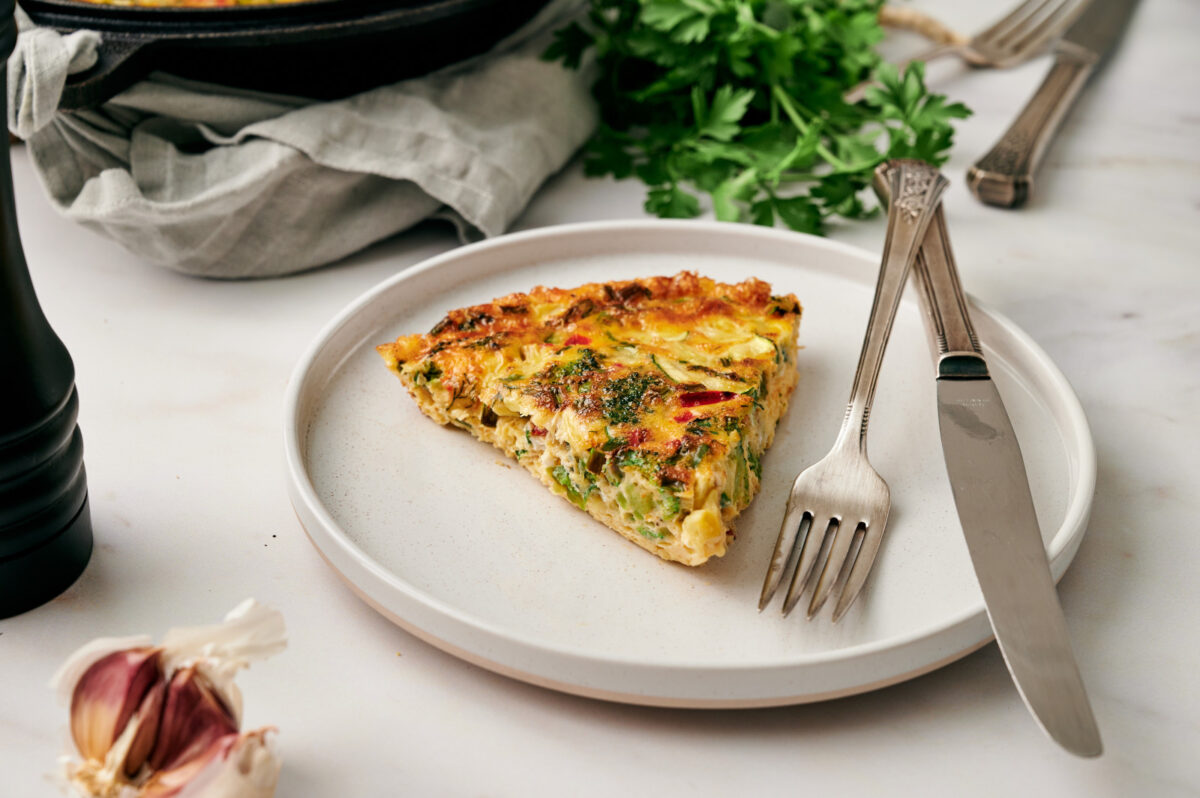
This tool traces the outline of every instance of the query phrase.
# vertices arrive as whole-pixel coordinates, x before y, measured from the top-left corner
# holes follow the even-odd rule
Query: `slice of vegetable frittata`
[[[404,336],[377,349],[429,418],[460,427],[505,451],[556,492],[630,540],[668,560],[695,566],[725,553],[733,520],[748,504],[760,485],[761,461],[796,383],[796,338],[801,309],[795,296],[772,296],[769,284],[753,279],[726,285],[685,271],[674,276],[591,284],[572,289],[538,288],[451,312],[427,334]]]

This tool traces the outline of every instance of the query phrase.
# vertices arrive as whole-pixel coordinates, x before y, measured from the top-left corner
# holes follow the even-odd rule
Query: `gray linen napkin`
[[[539,60],[553,29],[578,10],[578,0],[555,0],[519,31],[485,55],[425,77],[385,86],[340,101],[320,102],[209,85],[155,73],[92,111],[54,113],[66,76],[94,63],[97,35],[87,31],[66,36],[25,25],[8,68],[9,128],[25,140],[51,202],[66,216],[117,241],[141,257],[188,274],[225,278],[277,276],[329,263],[437,214],[453,219],[465,239],[502,234],[546,178],[561,168],[588,136],[597,121],[587,75]]]

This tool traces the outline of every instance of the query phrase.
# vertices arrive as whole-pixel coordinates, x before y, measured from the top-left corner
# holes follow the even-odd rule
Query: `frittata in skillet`
[[[463,428],[508,453],[551,489],[635,543],[665,559],[696,566],[725,553],[733,520],[749,503],[759,486],[762,458],[796,383],[796,338],[801,309],[795,295],[773,296],[769,285],[756,279],[726,285],[685,271],[674,276],[589,284],[570,290],[540,287],[451,312],[427,334],[405,336],[376,348],[430,419]]]

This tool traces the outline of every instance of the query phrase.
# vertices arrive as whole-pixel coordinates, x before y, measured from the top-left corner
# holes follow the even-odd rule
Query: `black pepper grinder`
[[[69,587],[83,571],[92,553],[92,536],[81,435],[77,424],[78,404],[72,359],[42,312],[33,287],[19,237],[15,207],[8,137],[0,134],[0,618],[9,617],[41,605]],[[6,118],[6,62],[16,43],[15,0],[0,0],[0,118]]]

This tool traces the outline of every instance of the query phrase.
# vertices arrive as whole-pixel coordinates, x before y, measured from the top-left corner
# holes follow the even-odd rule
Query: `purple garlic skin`
[[[156,648],[139,648],[111,653],[89,667],[74,688],[71,701],[71,733],[77,748],[85,760],[103,762],[115,742],[136,714],[139,725],[122,769],[131,775],[140,768],[151,751],[161,711],[165,679],[162,671],[160,650]]]
[[[167,798],[178,795],[182,790],[195,782],[200,774],[215,763],[225,761],[239,738],[237,733],[222,736],[212,741],[206,749],[200,751],[190,759],[173,767],[155,771],[150,780],[139,791],[138,798]]]
[[[238,733],[238,723],[207,677],[193,665],[175,671],[168,683],[156,740],[148,760],[151,769],[156,771],[173,769],[205,753],[217,739]]]
[[[160,679],[147,693],[131,721],[136,727],[123,766],[123,771],[126,776],[132,777],[136,775],[151,753],[155,744],[161,717],[166,690],[166,682]]]
[[[174,768],[156,771],[137,793],[137,798],[273,798],[281,765],[266,736],[276,730],[270,726],[249,732],[230,734],[216,739],[201,753]]]

